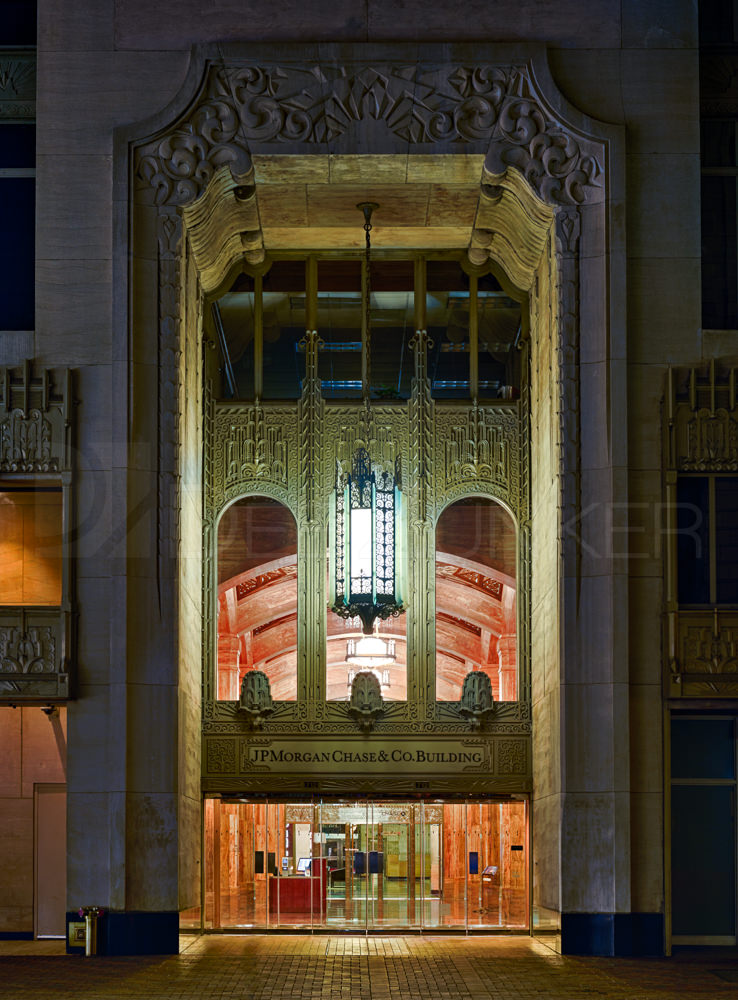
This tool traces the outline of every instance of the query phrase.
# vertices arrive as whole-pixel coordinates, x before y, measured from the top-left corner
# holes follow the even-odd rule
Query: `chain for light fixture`
[[[371,218],[374,210],[379,207],[378,203],[370,202],[357,203],[357,209],[363,212],[364,217],[365,247],[365,258],[366,264],[365,273],[363,306],[365,338],[363,348],[365,352],[365,380],[363,388],[364,399],[368,401],[371,391],[371,260],[371,234],[372,228]]]

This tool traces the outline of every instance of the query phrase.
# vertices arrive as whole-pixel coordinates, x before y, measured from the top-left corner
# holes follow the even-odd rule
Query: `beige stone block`
[[[629,696],[630,702],[630,743],[631,765],[631,788],[633,792],[647,793],[660,793],[663,788],[663,760],[662,756],[663,732],[662,690],[657,677],[657,684],[631,684]]]
[[[662,405],[665,389],[666,367],[661,365],[630,364],[628,368],[628,441],[629,467],[633,470],[661,469],[662,460]]]
[[[699,208],[700,162],[696,150],[685,154],[664,154],[628,155],[627,160],[627,182],[629,195],[627,216],[628,228],[628,256],[637,258],[652,257],[669,259],[680,258],[699,258],[701,251],[701,241]]]
[[[110,570],[110,558],[113,553],[116,540],[120,534],[120,521],[114,534],[111,516],[112,492],[112,475],[110,471],[94,471],[80,470],[77,479],[76,525],[77,533],[75,549],[77,577],[108,577]]]
[[[37,83],[38,155],[74,155],[92,153],[112,155],[114,127],[142,121],[160,111],[180,92],[187,70],[189,52],[166,51],[171,46],[167,45],[154,56],[147,53],[116,51],[86,53],[82,60],[77,52],[48,50],[39,61]]]
[[[428,220],[428,205],[430,190],[428,185],[366,185],[358,183],[352,185],[308,186],[307,191],[309,225],[316,227],[324,226],[356,228],[363,241],[363,214],[355,207],[359,203],[370,200],[379,204],[372,217],[373,230],[372,241],[379,239],[384,228],[405,226],[424,227]]]
[[[326,154],[314,155],[268,155],[254,154],[252,159],[257,189],[257,197],[261,195],[262,186],[291,184],[298,185],[330,183],[330,157]]]
[[[629,671],[632,684],[660,684],[663,672],[663,628],[661,616],[663,608],[663,583],[661,577],[639,578],[632,577],[629,582],[628,636],[629,648]]]
[[[500,37],[502,24],[505,39],[511,41],[526,41],[535,38],[553,45],[580,47],[604,46],[620,47],[620,9],[606,0],[596,0],[591,5],[583,6],[575,0],[566,0],[543,7],[537,0],[501,0],[492,7],[483,0],[471,0],[461,9],[449,0],[429,7],[420,0],[406,0],[400,9],[389,0],[378,0],[369,7],[368,37],[373,40],[416,39],[421,24],[423,38],[446,42],[450,34],[461,42]],[[450,45],[451,57],[455,55],[454,46]]]
[[[201,813],[202,809],[200,796],[190,796],[180,795],[178,803],[179,866],[178,887],[179,896],[178,909],[185,909],[199,904],[201,897],[201,832],[202,828]]]
[[[114,0],[95,0],[94,4],[85,0],[68,0],[61,6],[54,0],[38,0],[38,32],[37,41],[39,53],[51,50],[57,50],[87,52],[91,50],[104,50],[113,48]]]
[[[663,811],[663,798],[660,792],[645,794],[632,794],[630,801],[631,831],[631,897],[632,911],[649,913],[662,912],[664,903]]]
[[[568,48],[549,50],[549,62],[553,78],[563,94],[575,108],[596,120],[611,123],[623,123],[623,112],[621,94],[621,53],[618,48],[605,49],[599,48]]]
[[[482,174],[485,158],[483,154],[454,153],[456,154],[411,154],[407,160],[407,182],[414,184],[428,183],[469,186],[474,188],[478,194],[482,179]]]
[[[561,765],[560,742],[561,723],[558,691],[552,691],[533,705],[533,778],[536,797],[557,794],[561,789]]]
[[[562,910],[566,912],[605,913],[615,911],[615,879],[613,870],[617,852],[617,839],[620,833],[615,824],[616,796],[612,794],[585,792],[563,796],[561,822],[561,858]]]
[[[330,181],[332,185],[340,184],[355,185],[400,185],[405,184],[407,177],[408,156],[403,154],[393,155],[331,155],[329,159]]]
[[[24,797],[33,798],[33,784],[38,783],[64,783],[66,779],[66,737],[67,716],[66,711],[60,712],[59,716],[48,716],[37,708],[23,708],[22,731],[22,793]]]
[[[156,683],[158,670],[150,665],[147,671],[137,669],[137,683],[128,684],[127,696],[129,723],[135,730],[137,737],[128,747],[128,791],[138,793],[173,793],[177,787],[177,766],[178,714],[177,691],[174,685]]]
[[[701,313],[701,270],[700,259],[630,259],[628,267],[628,304],[629,360],[634,363],[648,364],[658,362],[684,366],[699,364],[702,354]]]
[[[428,213],[429,225],[440,226],[471,227],[474,221],[479,194],[478,186],[474,187],[457,185],[447,185],[435,184],[431,186]]]
[[[125,872],[125,859],[118,853],[116,838],[111,836],[111,822],[108,794],[78,792],[70,780],[67,798],[67,836],[69,845],[74,845],[74,849],[69,851],[67,866],[67,902],[69,907],[74,909],[83,905],[96,905],[108,908],[115,902],[121,910],[125,907],[124,899],[111,900],[111,866],[114,873]]]
[[[21,797],[21,728],[22,710],[3,705],[0,709],[0,799],[12,799]],[[3,806],[0,802],[0,812]]]
[[[70,365],[107,363],[110,359],[111,344],[110,327],[112,305],[111,298],[111,262],[107,260],[52,260],[38,259],[36,266],[36,362],[41,365]]]
[[[126,794],[126,844],[127,872],[126,905],[133,910],[155,910],[163,911],[176,909],[178,904],[177,795],[167,794]]]
[[[267,250],[362,250],[365,244],[362,226],[323,227],[298,229],[286,228],[264,229],[264,242]],[[410,226],[397,227],[384,226],[375,228],[372,234],[372,248],[377,249],[409,250],[420,249],[436,250],[440,247],[447,249],[463,249],[469,244],[470,228],[440,227],[428,226],[415,228]]]
[[[628,499],[627,516],[628,520],[627,549],[630,576],[655,577],[661,578],[663,571],[664,544],[663,505],[661,474],[655,471],[634,471],[629,474],[628,483]]]
[[[586,683],[567,683],[563,689],[563,785],[568,793],[591,793],[616,791],[613,763],[613,751],[616,738],[614,722],[615,714],[614,685],[590,682]]]
[[[699,150],[699,88],[698,55],[696,49],[683,50],[673,49],[656,52],[652,49],[631,49],[622,52],[622,77],[621,92],[628,135],[628,148],[631,153],[683,153]]]
[[[561,884],[561,849],[560,830],[562,799],[560,795],[539,796],[535,793],[531,806],[531,823],[533,856],[532,877],[532,891],[534,903],[557,911],[561,906],[560,888]]]
[[[69,707],[69,740],[74,752],[70,754],[68,768],[68,787],[78,793],[92,794],[106,792],[109,788],[117,786],[122,777],[118,771],[115,756],[108,753],[109,742],[113,737],[112,729],[113,725],[112,715],[122,710],[123,706],[117,706],[113,700],[110,687],[105,684],[79,684],[78,697]]]
[[[111,622],[111,580],[103,578],[82,578],[77,581],[78,610],[79,618],[77,656],[78,683],[83,686],[105,684],[109,680],[110,672]]]
[[[78,366],[75,372],[75,395],[78,401],[77,412],[78,417],[76,438],[77,460],[78,467],[100,471],[111,467],[114,463],[114,441],[112,405],[114,397],[112,379],[112,370],[110,365]]]
[[[655,49],[688,48],[693,49],[697,47],[697,10],[693,3],[676,3],[672,0],[623,0],[621,5],[622,17],[622,48],[642,48]]]
[[[0,824],[0,855],[3,859],[2,900],[4,907],[16,909],[21,908],[31,908],[33,904],[33,844],[34,840],[33,821],[34,802],[32,796],[27,798],[9,799],[2,799],[2,824]]]
[[[621,577],[604,574],[579,581],[566,577],[563,582],[564,604],[564,615],[560,625],[564,646],[561,674],[566,684],[603,685],[604,690],[614,683],[627,680],[627,664],[624,657],[618,657],[615,650],[622,633],[622,615],[625,609],[619,609],[617,599],[621,590]]]
[[[106,259],[112,257],[112,158],[108,156],[64,156],[64,169],[60,171],[59,156],[39,155],[37,159],[37,219],[36,242],[40,258],[48,259],[61,258],[69,260]]]
[[[307,192],[305,184],[283,185],[274,185],[259,187],[257,196],[259,211],[259,216],[262,227],[275,227],[304,226],[308,225],[307,208]]]

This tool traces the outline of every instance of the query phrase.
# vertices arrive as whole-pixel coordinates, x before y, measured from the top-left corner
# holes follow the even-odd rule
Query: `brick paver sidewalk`
[[[87,959],[63,955],[60,942],[0,942],[0,996],[21,1000],[28,998],[91,1000],[127,1000],[134,997],[150,1000],[271,1000],[441,1000],[533,1000],[665,1000],[674,996],[702,1000],[738,997],[738,964],[723,955],[696,954],[668,959],[588,959],[559,956],[528,937],[370,937],[205,935],[200,937],[183,937],[180,956]]]

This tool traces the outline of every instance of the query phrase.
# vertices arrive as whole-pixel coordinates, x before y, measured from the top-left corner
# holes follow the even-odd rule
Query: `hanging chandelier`
[[[342,618],[360,617],[364,638],[356,642],[357,648],[366,638],[384,645],[383,640],[372,635],[375,621],[399,615],[404,609],[400,590],[398,541],[402,536],[399,526],[402,512],[397,470],[389,469],[374,461],[365,447],[359,447],[355,452],[349,471],[337,466],[334,516],[332,520],[332,610]],[[364,335],[365,372],[363,390],[367,413],[370,405],[369,365],[371,321],[370,263],[371,245],[371,215],[377,204],[362,203],[356,206],[363,212],[366,247],[366,272],[364,287],[362,324]]]

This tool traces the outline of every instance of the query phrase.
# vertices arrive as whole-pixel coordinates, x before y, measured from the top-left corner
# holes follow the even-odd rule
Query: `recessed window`
[[[738,604],[738,477],[719,475],[680,477],[677,486],[677,509],[678,598],[681,605],[693,605]]]
[[[517,699],[516,554],[516,532],[511,516],[494,500],[474,497],[458,501],[441,513],[436,532],[436,691],[438,700],[457,701],[461,698],[464,679],[471,671],[482,671],[489,676],[494,700],[508,701]]]
[[[238,700],[243,678],[247,671],[258,670],[267,675],[273,700],[295,700],[297,693],[297,533],[294,517],[288,509],[276,500],[260,496],[243,498],[228,508],[221,519],[218,534],[218,588],[217,697],[221,700]]]
[[[0,605],[57,606],[61,604],[62,577],[62,491],[55,488],[21,489],[0,486],[0,596]]]

